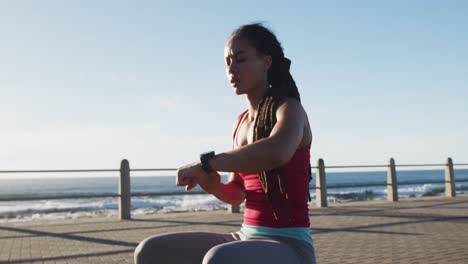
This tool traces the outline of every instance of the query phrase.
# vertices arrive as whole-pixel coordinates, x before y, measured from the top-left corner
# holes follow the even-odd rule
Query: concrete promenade
[[[468,194],[451,198],[439,197],[415,198],[394,202],[381,201],[357,202],[342,204],[332,204],[327,208],[316,208],[312,205],[310,211],[312,232],[315,244],[318,263],[468,263]],[[133,251],[139,241],[150,235],[167,232],[188,231],[203,231],[226,232],[238,230],[242,220],[242,214],[229,214],[223,211],[214,212],[198,212],[163,214],[140,216],[128,221],[120,221],[114,218],[87,218],[58,221],[39,221],[23,223],[0,223],[0,263],[133,263]]]

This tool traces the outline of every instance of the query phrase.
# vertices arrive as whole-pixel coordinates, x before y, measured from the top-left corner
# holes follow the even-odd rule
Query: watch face
[[[200,154],[200,158],[209,158],[214,156],[215,152],[214,151],[211,151],[207,152]]]
[[[213,157],[214,157],[215,153],[214,151],[210,151],[210,152],[203,153],[200,155],[200,159],[203,170],[208,173],[211,173],[213,170],[208,162],[209,159]]]

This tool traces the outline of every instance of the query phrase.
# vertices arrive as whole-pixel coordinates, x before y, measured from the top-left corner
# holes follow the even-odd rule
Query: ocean
[[[12,199],[24,197],[76,195],[117,195],[118,177],[84,177],[80,178],[69,176],[50,178],[30,178],[2,179],[0,174],[0,206],[0,222],[11,222],[54,219],[89,217],[99,215],[103,216],[116,217],[118,210],[118,202],[116,197],[62,199],[50,199],[19,201],[3,201],[7,199]],[[138,196],[132,197],[132,215],[178,212],[183,211],[219,210],[227,208],[226,204],[207,194],[185,194],[183,195],[146,196]],[[399,197],[415,197],[444,195],[445,188],[443,183],[423,183],[427,181],[444,181],[444,170],[413,170],[403,171],[397,170],[398,183],[413,182],[418,182],[410,185],[399,185],[398,189]],[[386,199],[386,186],[376,186],[372,187],[328,188],[328,203],[340,203],[361,200],[379,200]],[[184,188],[175,186],[175,176],[133,176],[131,180],[131,193],[150,193],[172,192],[185,193]],[[327,172],[327,186],[374,183],[386,184],[386,171],[366,171],[364,172]],[[468,169],[455,169],[455,180],[468,180]],[[468,193],[468,182],[458,182],[456,185],[457,193]],[[310,183],[312,203],[315,203],[315,173]],[[193,191],[201,191],[198,187]],[[227,179],[224,174],[223,179]]]

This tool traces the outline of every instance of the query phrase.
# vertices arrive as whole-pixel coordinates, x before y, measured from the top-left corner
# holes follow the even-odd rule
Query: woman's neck
[[[268,91],[268,87],[266,84],[263,89],[255,89],[255,92],[250,93],[246,95],[246,97],[248,105],[248,110],[249,114],[248,119],[250,122],[254,121],[257,114],[260,103],[263,98],[267,92]]]

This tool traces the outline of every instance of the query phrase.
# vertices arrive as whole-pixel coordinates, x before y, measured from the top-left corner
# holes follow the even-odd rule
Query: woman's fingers
[[[192,177],[184,176],[181,175],[180,177],[179,174],[176,178],[176,185],[179,186],[185,186],[189,184],[191,183],[189,182],[191,182],[193,178]]]
[[[188,173],[191,171],[186,168],[180,168],[177,173],[176,181],[176,185],[179,186],[185,186],[185,187],[187,191],[192,189],[198,184],[194,176]]]
[[[198,163],[192,163],[179,168],[177,172],[176,183],[177,186],[185,186],[185,187],[187,191],[192,189],[201,182],[206,181],[206,174],[202,169],[200,164]]]
[[[179,186],[184,186],[188,184],[188,179],[187,181],[188,176],[184,167],[180,167],[177,171],[176,181],[176,185]]]
[[[186,191],[188,191],[194,188],[197,184],[197,182],[193,179],[192,178],[189,182],[189,184],[185,186]]]
[[[176,183],[177,186],[184,186],[189,185],[191,181],[196,179],[200,174],[200,170],[198,170],[198,166],[197,168],[198,163],[192,163],[194,164],[189,164],[179,168],[177,172],[177,176]]]
[[[176,185],[179,186],[184,186],[188,184],[189,180],[189,179],[182,170],[179,169],[177,173],[176,180]]]
[[[185,186],[185,189],[188,191],[192,189],[198,184],[196,180],[192,177],[177,176],[176,185],[179,186]]]

